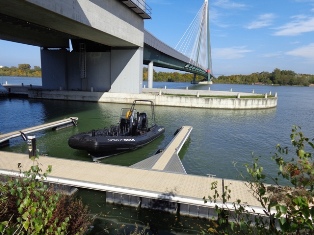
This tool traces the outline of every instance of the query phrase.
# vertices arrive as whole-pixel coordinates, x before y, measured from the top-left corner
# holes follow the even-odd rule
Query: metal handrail
[[[148,5],[147,5],[145,0],[128,0],[130,1],[136,5],[146,13],[150,16],[151,16],[151,14],[152,8]]]

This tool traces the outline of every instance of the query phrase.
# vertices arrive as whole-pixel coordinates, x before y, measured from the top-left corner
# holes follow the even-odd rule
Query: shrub
[[[234,202],[232,208],[224,207],[226,208],[215,207],[219,219],[211,221],[211,226],[207,232],[214,234],[294,234],[313,234],[314,230],[314,203],[313,199],[314,187],[314,164],[312,156],[314,148],[314,145],[309,138],[305,137],[301,131],[301,128],[294,126],[290,136],[293,152],[287,147],[276,146],[276,152],[272,158],[278,167],[277,178],[270,177],[274,184],[270,185],[266,183],[267,176],[258,162],[259,158],[254,158],[252,164],[246,164],[245,166],[248,174],[246,178],[247,184],[255,197],[259,201],[260,205],[264,212],[263,214],[254,213],[254,210],[247,205],[243,205],[239,199]],[[219,195],[217,188],[217,183],[213,183],[212,188],[215,196],[207,198],[212,202],[221,201],[224,203],[230,199],[231,188],[225,186],[223,195]],[[204,201],[206,202],[205,196]]]
[[[0,230],[1,234],[83,234],[91,222],[91,218],[88,213],[88,208],[83,205],[81,201],[69,196],[62,195],[54,190],[42,181],[44,180],[51,171],[51,166],[43,173],[35,159],[33,159],[34,163],[28,171],[23,172],[23,176],[7,178],[4,184],[0,184],[1,189],[0,210]],[[18,166],[21,174],[21,166]]]

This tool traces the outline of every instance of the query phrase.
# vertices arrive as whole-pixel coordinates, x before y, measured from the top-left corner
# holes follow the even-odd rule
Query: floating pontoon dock
[[[44,124],[32,127],[17,131],[9,132],[11,133],[1,134],[0,137],[0,147],[6,146],[9,144],[9,140],[13,138],[21,136],[22,132],[24,134],[28,134],[47,129],[51,128],[54,129],[59,129],[70,126],[77,125],[78,118],[76,117],[69,117],[71,118],[64,119],[57,121]]]
[[[156,170],[168,172],[173,172],[187,174],[178,155],[182,147],[192,131],[193,127],[189,126],[183,126],[178,130],[173,139],[166,148],[159,153],[155,155],[133,165],[130,167],[150,170]]]
[[[203,176],[189,175],[184,172],[180,172],[169,166],[176,157],[186,139],[187,139],[192,129],[191,127],[182,127],[171,142],[164,151],[141,162],[130,167],[120,166],[91,162],[63,159],[44,156],[39,157],[38,162],[43,170],[47,169],[48,165],[52,165],[52,171],[46,181],[51,183],[65,185],[101,191],[106,192],[106,202],[112,202],[130,206],[143,207],[165,210],[169,212],[201,217],[211,218],[215,213],[215,205],[218,204],[222,207],[228,206],[232,207],[232,200],[240,199],[243,203],[253,206],[255,213],[263,213],[262,209],[258,207],[259,204],[245,184],[245,182],[240,181],[215,178]],[[22,166],[22,170],[28,170],[34,162],[25,154],[12,153],[0,151],[0,175],[20,176],[18,164]],[[213,194],[211,187],[212,182],[217,182],[217,190],[222,193],[224,189],[224,185],[231,189],[231,199],[226,203],[204,203],[203,198]]]

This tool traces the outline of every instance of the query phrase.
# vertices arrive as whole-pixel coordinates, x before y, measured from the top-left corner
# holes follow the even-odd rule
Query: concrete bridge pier
[[[56,90],[67,90],[105,92],[128,93],[138,94],[142,92],[142,87],[143,73],[142,68],[143,54],[143,50],[142,46],[137,48],[123,48],[111,49],[107,51],[92,52],[87,49],[84,55],[85,60],[82,65],[82,53],[78,51],[70,51],[66,49],[52,49],[42,48],[41,51],[42,78],[42,85],[43,89]],[[85,76],[81,76],[83,72]]]
[[[153,61],[151,61],[148,65],[148,88],[153,88]]]

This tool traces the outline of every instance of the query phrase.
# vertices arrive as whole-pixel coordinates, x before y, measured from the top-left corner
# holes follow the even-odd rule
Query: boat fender
[[[155,155],[163,152],[165,150],[163,149],[158,149],[155,154]]]
[[[174,136],[183,128],[181,127],[179,128],[175,131]]]

